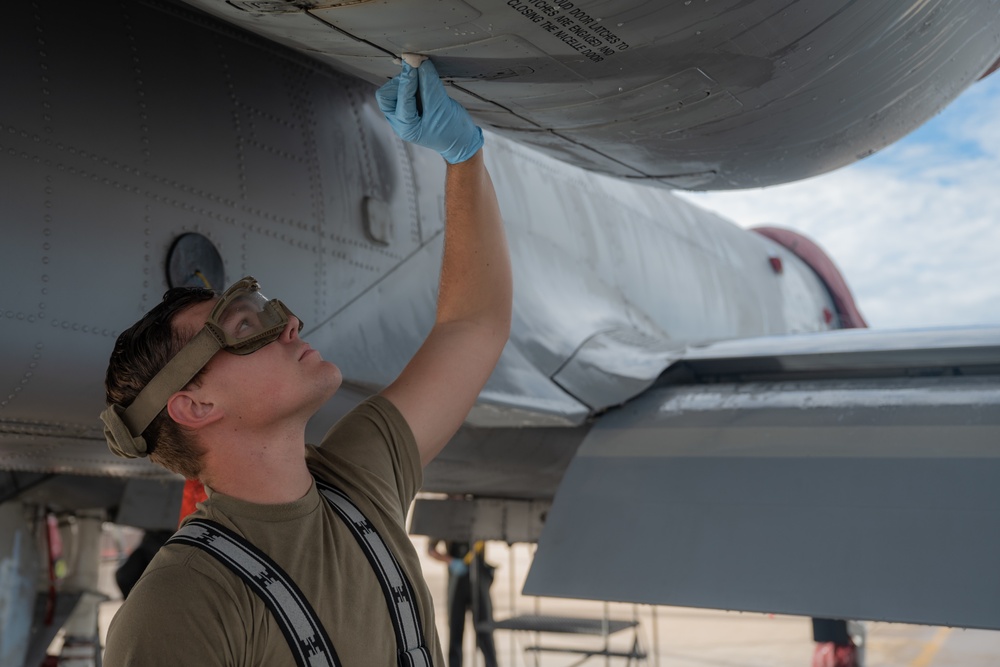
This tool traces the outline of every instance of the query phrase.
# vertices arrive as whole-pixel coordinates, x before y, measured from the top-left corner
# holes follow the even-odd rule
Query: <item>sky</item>
[[[882,329],[1000,324],[1000,71],[972,86],[935,117],[897,143],[851,166],[795,183],[743,191],[703,193],[678,193],[686,199],[716,212],[745,228],[768,224],[792,228],[819,243],[839,267],[870,327]]]

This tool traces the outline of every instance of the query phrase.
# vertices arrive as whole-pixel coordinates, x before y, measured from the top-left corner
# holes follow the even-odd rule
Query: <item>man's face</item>
[[[271,425],[290,417],[307,419],[337,391],[342,379],[339,369],[298,336],[299,322],[293,315],[278,339],[249,354],[237,355],[222,350],[213,356],[198,379],[199,390],[205,399],[223,408],[226,415],[238,419],[239,426],[252,428],[256,425]],[[218,300],[214,299],[194,305],[174,316],[173,327],[187,338],[193,337],[204,325]],[[237,327],[241,324],[237,319],[222,325]]]

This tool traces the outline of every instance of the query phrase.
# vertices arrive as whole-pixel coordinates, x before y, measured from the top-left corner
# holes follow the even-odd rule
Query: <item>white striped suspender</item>
[[[294,582],[277,564],[245,539],[216,522],[195,519],[188,522],[171,537],[167,543],[182,543],[197,547],[214,556],[242,579],[264,602],[275,618],[290,647],[297,667],[341,667],[328,635],[308,601]]]
[[[425,645],[415,594],[411,585],[398,562],[372,524],[346,494],[331,485],[317,480],[317,488],[349,528],[372,566],[383,592],[395,632],[399,667],[432,667],[431,655]]]
[[[215,522],[194,518],[187,523],[167,542],[187,544],[201,549],[214,556],[242,579],[264,602],[273,615],[287,640],[298,667],[340,667],[340,663],[329,637],[310,604],[291,578],[276,563],[241,536]],[[375,528],[346,494],[329,484],[316,480],[317,488],[354,536],[372,567],[384,595],[396,638],[398,667],[432,667],[432,660],[425,642],[413,588],[396,559]]]

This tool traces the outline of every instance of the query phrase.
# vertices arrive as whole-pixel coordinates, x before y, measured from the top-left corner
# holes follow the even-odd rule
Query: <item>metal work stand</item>
[[[605,657],[608,662],[613,658],[625,658],[628,665],[646,660],[647,655],[640,642],[638,630],[639,620],[626,620],[603,618],[583,618],[527,614],[492,623],[493,630],[506,630],[517,632],[549,633],[598,636],[604,638],[603,647],[587,648],[536,644],[524,647],[526,652],[530,651],[535,654],[535,666],[539,665],[539,655],[543,652],[577,654],[582,656],[573,666],[579,665],[594,657]],[[610,649],[610,635],[630,628],[634,629],[632,648],[626,651]]]

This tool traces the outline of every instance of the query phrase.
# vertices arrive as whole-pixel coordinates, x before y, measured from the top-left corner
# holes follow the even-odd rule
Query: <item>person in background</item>
[[[486,667],[497,667],[497,660],[491,625],[493,620],[490,590],[493,581],[494,567],[487,563],[484,556],[485,548],[484,542],[478,541],[474,543],[431,540],[428,546],[428,556],[449,565],[448,587],[449,667],[463,667],[463,639],[467,612],[471,611],[477,646],[483,655]],[[439,545],[443,545],[444,551],[439,550]]]

